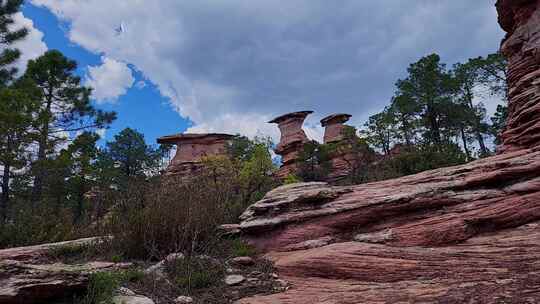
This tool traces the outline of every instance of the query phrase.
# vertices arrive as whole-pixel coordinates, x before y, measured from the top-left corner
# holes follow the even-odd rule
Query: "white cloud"
[[[126,63],[105,57],[102,57],[102,64],[99,66],[88,66],[88,73],[85,79],[85,85],[93,88],[92,97],[99,103],[116,101],[119,96],[124,95],[133,84],[134,80],[131,69],[127,65]]]
[[[106,137],[106,132],[107,130],[103,128],[99,129],[98,130],[97,128],[96,133],[99,135],[100,139],[105,139]]]
[[[43,54],[48,49],[46,45],[43,41],[43,33],[34,27],[33,20],[26,18],[23,14],[19,12],[14,15],[14,23],[11,28],[14,29],[18,29],[22,27],[26,27],[29,31],[28,35],[22,40],[18,41],[11,46],[21,51],[21,56],[19,60],[14,65],[19,69],[19,73],[24,72],[28,61],[36,58]]]
[[[497,25],[493,1],[477,1],[463,0],[447,1],[405,0],[371,1],[343,0],[338,7],[333,2],[314,0],[280,1],[267,0],[255,1],[234,0],[226,1],[202,0],[194,1],[156,0],[150,5],[142,0],[30,0],[34,5],[42,5],[70,24],[68,35],[71,41],[91,51],[116,61],[132,64],[168,98],[180,115],[190,118],[195,125],[189,131],[218,131],[254,135],[261,131],[277,138],[278,128],[266,123],[268,118],[297,110],[315,110],[316,114],[307,121],[306,133],[315,138],[322,138],[322,131],[316,119],[337,112],[353,113],[352,125],[360,125],[371,114],[382,109],[391,99],[396,79],[405,75],[408,64],[435,50],[450,64],[496,51],[503,34]],[[115,30],[122,24],[127,30],[120,35]]]

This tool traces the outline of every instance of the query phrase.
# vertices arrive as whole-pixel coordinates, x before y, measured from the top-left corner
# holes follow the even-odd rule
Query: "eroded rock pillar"
[[[498,149],[499,154],[526,148],[530,148],[540,145],[540,26],[540,0],[499,0],[496,5],[499,13],[499,22],[504,30],[508,33],[501,46],[501,51],[508,60],[507,77],[508,81],[509,113],[506,128],[502,135],[502,144]]]
[[[297,167],[296,162],[298,155],[303,149],[305,143],[309,142],[309,140],[302,128],[304,122],[307,116],[314,112],[310,111],[303,111],[299,112],[294,112],[280,116],[270,121],[269,123],[277,123],[281,133],[280,141],[275,150],[276,153],[282,157],[282,165],[277,174],[277,178],[285,178],[287,175],[296,173]]]
[[[348,114],[334,114],[324,118],[320,121],[323,128],[325,128],[324,139],[324,144],[328,143],[341,141],[344,137],[343,133],[346,127],[344,123],[348,121],[352,116]]]
[[[323,128],[325,128],[324,139],[324,144],[337,144],[336,149],[329,155],[331,164],[330,171],[328,174],[327,181],[333,183],[343,179],[347,177],[357,165],[358,158],[345,140],[345,131],[348,126],[344,124],[351,118],[351,115],[342,113],[338,114],[333,114],[324,118],[320,121]]]

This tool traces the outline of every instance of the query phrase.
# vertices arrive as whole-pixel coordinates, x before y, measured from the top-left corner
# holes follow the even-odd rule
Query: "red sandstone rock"
[[[507,58],[509,62],[508,72],[509,102],[509,116],[506,129],[502,136],[503,143],[499,149],[500,153],[517,150],[538,145],[540,144],[540,29],[540,12],[538,8],[539,2],[535,0],[499,0],[497,6],[501,25],[508,33],[501,46],[501,51]]]
[[[440,169],[392,180],[349,187],[333,187],[323,183],[313,183],[290,185],[273,190],[262,200],[249,208],[242,216],[239,228],[245,237],[274,260],[280,276],[293,285],[285,293],[248,298],[237,302],[242,304],[299,303],[313,304],[400,303],[540,303],[540,122],[540,56],[537,47],[540,42],[540,9],[538,0],[499,0],[497,4],[501,26],[509,33],[501,48],[509,60],[510,111],[508,125],[499,155],[460,166]]]
[[[330,166],[330,170],[326,179],[327,182],[334,183],[338,182],[349,176],[355,168],[357,168],[363,164],[360,163],[372,161],[370,157],[369,159],[360,151],[351,151],[351,143],[346,140],[345,133],[347,127],[352,128],[343,124],[350,119],[351,115],[347,114],[334,114],[321,119],[321,125],[325,127],[324,144],[334,144],[335,148],[329,155]]]
[[[334,114],[324,118],[320,121],[322,126],[325,127],[324,139],[324,143],[338,142],[343,139],[343,134],[345,127],[344,123],[350,119],[351,115],[347,114]]]
[[[303,122],[309,114],[314,113],[311,111],[303,111],[286,114],[278,117],[268,123],[277,123],[281,133],[280,141],[275,150],[276,153],[282,157],[282,165],[280,169],[277,173],[277,178],[285,178],[288,174],[295,173],[297,168],[295,162],[299,153],[303,150],[304,144],[309,141],[305,133],[302,129]]]
[[[72,295],[76,292],[84,291],[88,282],[89,274],[101,271],[112,271],[128,267],[131,264],[93,261],[82,264],[72,265],[51,261],[48,255],[51,249],[68,246],[79,246],[99,242],[100,238],[89,238],[72,241],[0,250],[0,303],[4,304],[37,303],[52,303],[51,300]]]
[[[227,143],[235,136],[227,134],[210,133],[208,134],[179,134],[158,138],[157,142],[161,144],[173,144],[177,146],[176,154],[167,169],[167,174],[188,177],[194,175],[200,170],[202,166],[201,162],[204,157],[210,156],[225,155],[227,151],[226,148]]]
[[[292,283],[292,288],[283,294],[246,299],[238,303],[323,303],[428,302],[459,303],[473,301],[486,304],[503,298],[508,303],[522,303],[524,298],[534,302],[540,300],[540,289],[530,289],[540,283],[540,264],[536,263],[540,246],[540,172],[540,148],[504,154],[457,167],[434,170],[398,179],[349,187],[333,187],[323,183],[309,183],[289,185],[273,190],[261,201],[252,206],[243,214],[240,229],[245,237],[275,261],[280,276]],[[313,249],[309,244],[321,244]]]

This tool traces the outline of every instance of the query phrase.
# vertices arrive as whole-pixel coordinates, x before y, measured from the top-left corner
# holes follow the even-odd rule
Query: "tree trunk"
[[[440,134],[439,125],[437,119],[436,113],[432,104],[428,103],[427,109],[427,113],[426,113],[428,121],[429,127],[430,140],[431,140],[434,145],[440,146],[441,142],[441,138]]]
[[[5,223],[7,219],[7,213],[9,202],[10,186],[9,188],[11,170],[11,166],[9,162],[5,162],[3,170],[2,187],[2,193],[0,209],[0,224]]]
[[[32,201],[34,208],[42,198],[43,185],[45,173],[44,163],[46,159],[46,151],[48,143],[49,127],[50,120],[51,116],[52,96],[52,90],[47,99],[47,102],[45,110],[45,120],[43,124],[42,128],[40,132],[40,137],[38,143],[38,157],[36,162],[34,183],[32,193]]]
[[[462,125],[460,128],[461,137],[463,144],[464,149],[466,154],[467,160],[468,161],[470,161],[471,157],[467,142],[466,134],[464,129]]]
[[[477,140],[479,144],[481,156],[485,156],[489,155],[489,151],[486,146],[485,143],[484,139],[480,130],[481,122],[480,118],[475,114],[474,117],[474,130]],[[474,107],[472,99],[473,99],[473,95],[470,89],[467,89],[467,97],[468,105],[471,111],[474,113]]]

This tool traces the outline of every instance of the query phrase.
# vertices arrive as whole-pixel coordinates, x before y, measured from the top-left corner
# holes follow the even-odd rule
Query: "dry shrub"
[[[209,167],[197,176],[189,180],[167,177],[150,182],[130,183],[115,208],[110,224],[110,231],[114,238],[112,244],[125,258],[154,259],[160,258],[171,252],[198,253],[208,253],[218,245],[219,240],[217,228],[220,224],[236,222],[239,215],[251,201],[245,201],[242,188],[237,179],[237,172],[226,163],[222,163],[217,166]]]

